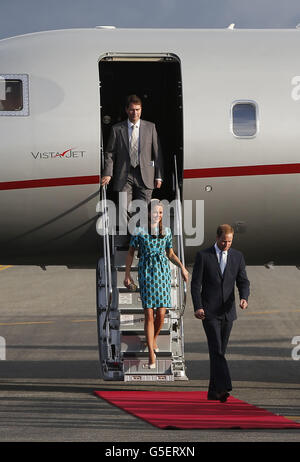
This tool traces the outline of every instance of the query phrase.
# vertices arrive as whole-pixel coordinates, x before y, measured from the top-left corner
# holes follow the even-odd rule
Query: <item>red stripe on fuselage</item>
[[[203,168],[197,169],[184,169],[184,179],[203,178],[232,177],[258,175],[256,176],[267,175],[296,174],[300,173],[300,163],[294,164],[282,164],[266,165],[246,166],[224,167]],[[5,182],[0,182],[0,190],[26,189],[35,188],[51,187],[68,186],[90,184],[100,184],[100,175],[92,175],[90,176],[84,176],[28,180],[13,181]]]
[[[184,178],[187,179],[191,178],[224,177],[260,175],[292,174],[300,173],[300,162],[295,164],[282,164],[266,165],[246,166],[224,167],[205,168],[195,169],[188,169],[184,170]]]
[[[42,179],[28,180],[18,181],[0,182],[0,190],[4,190],[36,188],[52,187],[65,186],[82,185],[89,184],[99,184],[100,179],[99,175],[94,175],[90,176],[84,176],[72,177],[56,178]]]

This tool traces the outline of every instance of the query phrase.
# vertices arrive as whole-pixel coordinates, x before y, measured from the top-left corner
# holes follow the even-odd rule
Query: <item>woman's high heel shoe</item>
[[[150,368],[148,369],[155,369],[156,367],[156,362],[152,363],[149,363],[148,367]],[[156,361],[156,356],[154,352],[154,358]]]

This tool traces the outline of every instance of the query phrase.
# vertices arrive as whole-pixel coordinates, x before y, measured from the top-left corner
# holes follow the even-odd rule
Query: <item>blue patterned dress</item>
[[[171,274],[169,261],[166,255],[166,249],[172,248],[172,234],[170,228],[165,228],[164,237],[152,237],[144,228],[140,227],[135,230],[130,242],[130,246],[140,250],[140,255],[138,267],[138,275],[142,304],[143,308],[148,308],[171,307]]]

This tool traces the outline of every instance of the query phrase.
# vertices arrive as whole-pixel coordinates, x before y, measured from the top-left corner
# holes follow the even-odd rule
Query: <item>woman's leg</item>
[[[151,364],[155,363],[154,342],[154,312],[153,308],[147,308],[143,310],[145,314],[144,321],[144,329],[147,343],[148,347],[149,357],[149,363]]]
[[[153,345],[154,349],[157,349],[157,338],[163,326],[164,322],[165,315],[166,311],[166,308],[162,307],[158,308],[157,307],[155,320],[154,323],[154,334]]]

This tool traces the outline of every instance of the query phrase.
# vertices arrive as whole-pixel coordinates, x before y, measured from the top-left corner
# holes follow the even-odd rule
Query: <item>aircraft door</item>
[[[131,94],[137,94],[143,101],[142,118],[155,123],[161,144],[164,158],[164,179],[162,188],[153,191],[153,197],[170,200],[174,200],[174,183],[172,174],[174,170],[174,155],[176,156],[179,175],[179,183],[182,184],[183,170],[183,126],[182,103],[182,89],[180,60],[174,55],[138,55],[105,56],[99,63],[101,110],[101,116],[103,147],[105,149],[112,125],[127,118],[125,107],[127,96]]]

